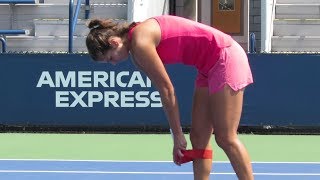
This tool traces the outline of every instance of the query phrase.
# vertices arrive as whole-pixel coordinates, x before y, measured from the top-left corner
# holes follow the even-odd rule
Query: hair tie
[[[91,30],[94,29],[98,28],[100,25],[96,25],[92,27]]]

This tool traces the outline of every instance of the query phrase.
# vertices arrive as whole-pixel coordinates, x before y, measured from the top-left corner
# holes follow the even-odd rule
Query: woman
[[[163,64],[180,63],[194,66],[198,71],[195,83],[195,90],[193,100],[192,118],[190,139],[194,150],[212,150],[210,139],[213,132],[217,143],[227,155],[239,179],[248,180],[253,179],[253,174],[249,156],[246,149],[237,137],[237,129],[239,124],[242,108],[244,88],[253,81],[251,72],[246,54],[240,46],[229,36],[209,26],[176,16],[163,15],[151,18],[140,23],[122,24],[115,23],[111,20],[103,20],[95,19],[91,20],[88,26],[91,30],[86,39],[86,43],[90,56],[96,61],[116,64],[125,59],[131,54],[135,65],[147,75],[160,93],[162,102],[173,136],[174,143],[173,152],[173,159],[177,166],[181,164],[187,144],[183,132],[181,131],[178,104],[173,85]],[[204,158],[193,158],[194,179],[208,179],[212,168],[212,159]]]

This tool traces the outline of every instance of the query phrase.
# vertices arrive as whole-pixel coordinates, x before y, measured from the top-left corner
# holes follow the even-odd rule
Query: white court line
[[[147,161],[129,160],[84,160],[60,159],[0,159],[0,161],[40,161],[65,162],[113,162],[118,163],[116,162],[133,163],[170,163],[174,161]],[[266,162],[260,161],[262,162],[257,161],[259,162],[253,162],[251,163],[260,164],[320,164],[320,162]],[[228,161],[213,161],[213,163],[231,163]]]
[[[55,171],[37,170],[0,170],[0,173],[53,173],[72,174],[146,174],[161,175],[165,174],[170,175],[191,175],[194,173],[192,172],[131,172],[111,171]],[[320,176],[320,173],[252,173],[255,175],[259,175],[278,176]],[[209,174],[216,175],[237,175],[234,173],[213,173],[215,172]]]

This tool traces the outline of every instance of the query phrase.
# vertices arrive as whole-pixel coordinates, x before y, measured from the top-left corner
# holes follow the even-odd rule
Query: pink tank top
[[[200,23],[176,16],[164,15],[162,16],[158,16],[153,18],[159,23],[161,31],[161,39],[159,44],[156,48],[159,56],[164,64],[181,63],[187,65],[191,65],[196,67],[200,73],[207,74],[210,69],[216,63],[219,58],[221,49],[232,45],[233,39],[228,35],[218,30],[206,25]],[[132,29],[129,33],[129,40],[131,38]]]

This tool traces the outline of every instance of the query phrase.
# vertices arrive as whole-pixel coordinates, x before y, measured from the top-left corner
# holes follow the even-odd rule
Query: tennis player
[[[200,154],[212,152],[210,140],[213,132],[217,143],[224,151],[228,157],[237,175],[240,180],[253,180],[253,173],[250,158],[245,147],[238,138],[237,131],[242,110],[244,91],[245,87],[253,82],[251,71],[246,54],[239,44],[228,35],[212,27],[180,17],[167,15],[150,18],[140,23],[122,24],[111,20],[93,19],[88,24],[90,31],[86,40],[88,51],[92,59],[99,62],[105,62],[116,64],[126,59],[131,54],[134,64],[148,76],[159,92],[162,102],[173,136],[173,161],[180,166],[184,161],[187,143],[180,126],[180,119],[178,103],[173,85],[163,64],[180,63],[193,66],[199,71],[195,81],[190,138],[195,155],[193,161],[194,179],[208,179],[212,168],[212,159]]]

